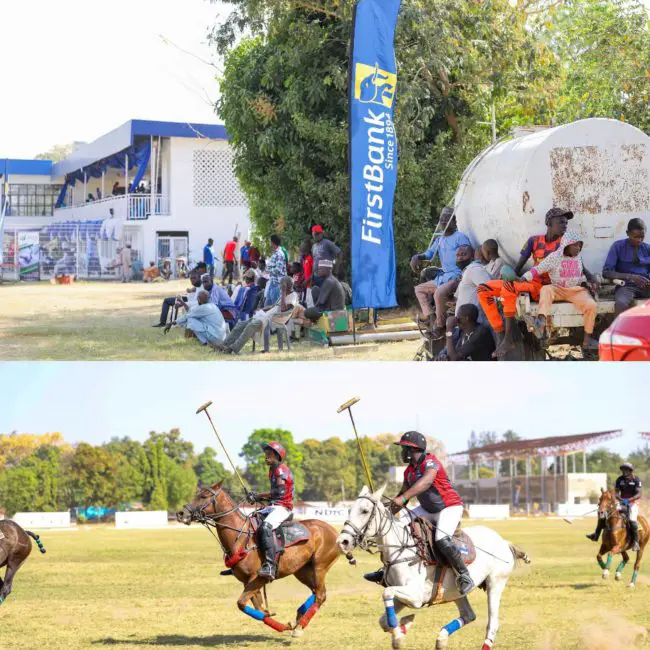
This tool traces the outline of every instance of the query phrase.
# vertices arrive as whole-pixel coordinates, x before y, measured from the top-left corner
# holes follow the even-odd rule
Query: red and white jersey
[[[426,491],[417,497],[420,504],[427,512],[436,513],[450,506],[464,505],[462,500],[450,481],[444,468],[434,454],[427,454],[414,466],[409,464],[405,471],[404,481],[408,489],[415,483],[429,470],[435,469],[437,473],[432,486]]]
[[[285,482],[285,492],[283,498],[272,500],[271,505],[279,505],[293,511],[294,482],[291,470],[283,463],[269,470],[269,477],[272,491],[276,488],[278,479],[283,479]]]

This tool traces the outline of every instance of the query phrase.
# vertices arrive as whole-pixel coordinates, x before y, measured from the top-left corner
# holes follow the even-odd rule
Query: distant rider
[[[260,494],[250,493],[248,499],[252,504],[262,500],[270,504],[259,512],[265,518],[258,532],[258,545],[264,556],[264,562],[257,576],[272,581],[276,575],[276,553],[273,531],[292,515],[293,508],[294,482],[291,471],[285,463],[286,452],[283,446],[274,440],[261,445],[265,455],[265,462],[269,466],[270,492]]]
[[[404,506],[412,498],[416,497],[420,505],[411,510],[412,516],[428,520],[436,525],[435,536],[436,548],[456,573],[459,592],[464,596],[475,587],[461,555],[452,538],[461,520],[463,512],[463,502],[450,481],[443,466],[436,456],[426,452],[426,439],[420,432],[410,431],[402,435],[400,441],[394,444],[402,446],[402,461],[409,464],[405,471],[403,485],[395,500],[397,506]],[[369,581],[381,583],[384,578],[383,569],[363,576]]]
[[[639,551],[639,535],[638,524],[639,504],[641,497],[641,491],[642,485],[640,479],[634,473],[633,465],[629,463],[625,463],[620,466],[622,475],[618,477],[615,484],[616,496],[621,506],[627,509],[629,523],[633,536],[633,542],[632,551]],[[601,531],[605,528],[606,522],[606,515],[599,513],[596,531],[592,534],[587,535],[587,538],[595,542],[599,540]]]

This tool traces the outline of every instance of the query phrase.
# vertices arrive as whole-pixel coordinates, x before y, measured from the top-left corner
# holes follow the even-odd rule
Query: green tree
[[[115,507],[119,505],[116,491],[117,459],[106,450],[100,447],[94,447],[86,443],[80,443],[70,457],[65,470],[68,477],[68,488],[74,505],[87,507],[92,506]]]
[[[202,485],[210,486],[229,477],[230,473],[225,468],[223,464],[217,460],[216,451],[210,447],[206,447],[197,457],[194,466],[194,471],[198,479]]]
[[[607,473],[609,487],[613,487],[615,480],[620,474],[619,466],[625,461],[619,454],[604,448],[600,448],[591,453],[587,454],[587,471],[599,473],[603,472]]]
[[[300,446],[295,443],[291,432],[281,429],[264,428],[255,430],[251,433],[240,454],[246,464],[246,477],[253,489],[260,491],[268,491],[269,487],[268,470],[261,447],[263,443],[274,440],[282,444],[287,453],[286,462],[292,471],[294,479],[294,488],[296,495],[301,495],[304,487],[304,474],[302,466],[303,456]]]
[[[75,143],[70,143],[63,145],[54,145],[50,150],[36,155],[35,160],[49,160],[55,162],[60,162],[66,158],[74,151],[76,146]]]
[[[148,510],[168,510],[169,506],[168,499],[167,468],[168,470],[167,461],[164,450],[164,442],[161,438],[155,441],[151,440],[147,442],[149,463],[151,470],[151,492],[147,504]]]
[[[16,512],[31,511],[38,496],[38,476],[34,468],[18,466],[4,470],[0,475],[0,501],[5,511],[6,516],[13,516]]]
[[[153,431],[149,433],[149,437],[144,447],[161,442],[163,453],[170,459],[181,464],[184,464],[193,460],[194,456],[193,443],[182,439],[181,433],[178,428],[173,428],[168,432],[158,433]]]
[[[172,510],[177,510],[183,505],[191,500],[195,493],[197,485],[197,477],[192,467],[187,465],[183,466],[173,461],[167,459],[166,477],[167,487],[167,498],[168,508]]]
[[[336,437],[332,437],[322,442],[314,439],[308,439],[299,444],[304,458],[303,465],[304,472],[307,479],[302,495],[305,500],[335,502],[339,500],[344,496],[349,499],[354,497],[358,494],[356,469],[349,457],[349,451],[345,443]]]

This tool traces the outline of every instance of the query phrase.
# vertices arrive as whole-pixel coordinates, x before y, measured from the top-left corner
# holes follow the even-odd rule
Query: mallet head
[[[202,405],[197,409],[196,414],[197,414],[203,411],[207,410],[208,407],[212,405],[212,401],[208,401]]]
[[[348,409],[355,404],[360,401],[360,397],[354,397],[343,404],[338,408],[337,413],[341,413],[344,410]]]

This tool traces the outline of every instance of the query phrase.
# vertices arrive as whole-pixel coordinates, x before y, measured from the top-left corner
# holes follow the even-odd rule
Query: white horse
[[[398,620],[397,614],[405,607],[417,609],[434,604],[456,602],[460,616],[440,629],[435,649],[443,650],[447,647],[449,636],[465,625],[474,621],[476,616],[467,598],[459,593],[454,572],[450,569],[445,572],[441,588],[433,598],[435,566],[426,566],[418,554],[408,517],[393,516],[381,501],[386,485],[372,494],[365,485],[351,509],[349,518],[336,541],[344,553],[350,553],[355,547],[366,548],[369,541],[375,541],[378,545],[384,565],[386,586],[383,596],[386,612],[378,619],[383,631],[391,632],[393,649],[402,647],[407,632],[413,622],[415,614],[405,616]],[[473,583],[487,590],[489,618],[482,650],[491,650],[499,625],[499,609],[501,597],[509,577],[519,560],[530,563],[528,556],[494,531],[480,525],[464,529],[475,545],[477,559],[468,567]]]

